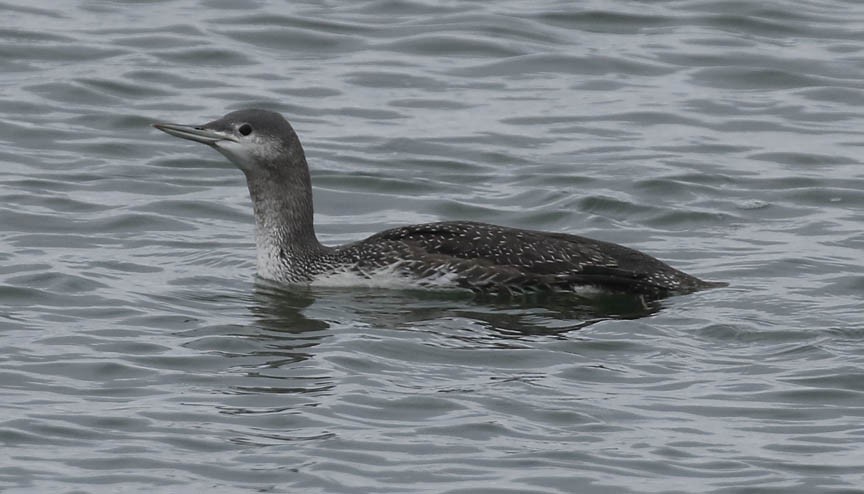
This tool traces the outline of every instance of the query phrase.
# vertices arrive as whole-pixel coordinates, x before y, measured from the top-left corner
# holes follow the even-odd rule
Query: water
[[[864,136],[864,3],[843,0],[779,1],[548,2],[388,1],[341,2],[191,1],[65,2],[7,0],[0,5],[0,484],[3,493],[58,492],[560,493],[733,492],[864,492],[864,328],[862,324],[864,172],[860,158]],[[731,287],[674,298],[646,310],[609,301],[587,308],[566,300],[511,302],[382,290],[286,290],[255,281],[250,207],[242,175],[216,153],[147,127],[154,120],[197,124],[249,105],[277,109],[294,122],[312,164],[319,237],[329,245],[354,240],[388,227],[420,221],[463,219],[583,234],[636,247],[706,279],[730,281]]]

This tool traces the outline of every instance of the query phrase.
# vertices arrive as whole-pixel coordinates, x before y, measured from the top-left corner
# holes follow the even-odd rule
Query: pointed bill
[[[154,123],[153,127],[173,136],[209,145],[212,145],[220,141],[227,141],[239,142],[233,135],[199,126],[186,125],[166,123]]]

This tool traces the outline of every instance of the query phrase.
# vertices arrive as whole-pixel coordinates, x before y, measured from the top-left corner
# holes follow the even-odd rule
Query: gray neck
[[[257,269],[260,275],[269,278],[286,278],[300,280],[308,274],[309,263],[303,261],[321,255],[325,249],[317,240],[314,230],[311,185],[307,167],[298,165],[289,176],[274,176],[270,174],[247,176],[248,187],[253,204],[256,228]]]

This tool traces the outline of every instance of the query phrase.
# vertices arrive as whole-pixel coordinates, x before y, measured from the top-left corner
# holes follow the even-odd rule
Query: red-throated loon
[[[579,291],[586,289],[629,293],[655,298],[726,285],[722,283],[704,281],[680,271],[655,258],[630,248],[574,235],[518,229],[473,222],[443,222],[414,225],[383,231],[364,240],[338,247],[322,246],[314,233],[312,192],[308,167],[300,141],[292,127],[279,113],[263,110],[249,109],[232,112],[217,120],[198,126],[158,123],[153,126],[171,135],[208,145],[223,154],[245,174],[253,205],[256,227],[257,271],[261,277],[289,284],[342,285],[464,289],[484,293],[519,294],[546,291]]]

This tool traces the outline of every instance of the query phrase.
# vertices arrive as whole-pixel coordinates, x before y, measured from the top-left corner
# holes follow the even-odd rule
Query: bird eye
[[[238,131],[241,135],[246,136],[250,135],[252,132],[252,127],[247,123],[243,123],[238,129]]]

